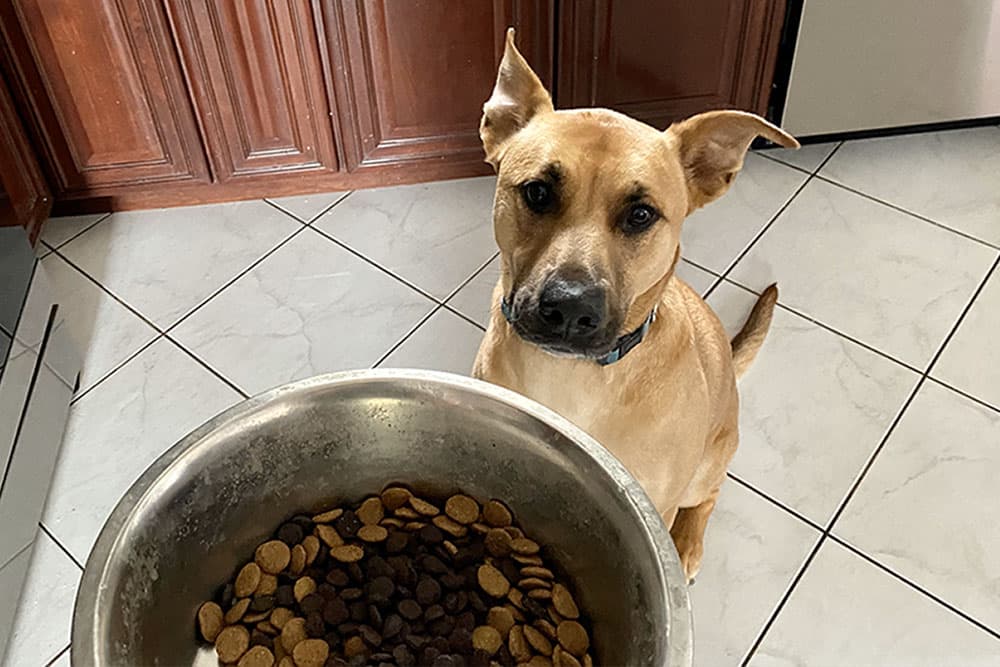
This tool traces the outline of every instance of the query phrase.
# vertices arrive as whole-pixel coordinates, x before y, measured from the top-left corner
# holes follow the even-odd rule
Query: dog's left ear
[[[799,143],[795,138],[757,115],[745,112],[724,110],[702,113],[670,126],[666,131],[675,138],[687,181],[689,196],[689,213],[716,199],[725,193],[736,174],[742,168],[745,155],[752,141],[758,136],[762,136],[781,146],[799,148]]]
[[[499,69],[494,89],[490,98],[484,105],[480,128],[480,134],[488,162],[497,168],[501,156],[503,144],[527,124],[535,115],[553,111],[551,98],[539,79],[514,45],[514,28],[509,28],[506,35],[505,51]]]

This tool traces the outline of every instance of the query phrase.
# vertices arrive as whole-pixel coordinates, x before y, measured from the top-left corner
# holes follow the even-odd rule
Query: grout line
[[[983,407],[989,409],[994,412],[1000,413],[1000,406],[995,406],[988,402],[964,391],[950,384],[932,376],[928,376],[926,379],[964,397],[965,398],[974,402]]]
[[[308,226],[317,220],[328,212],[348,196],[354,191],[339,192],[340,196],[337,198],[309,220],[304,220],[290,210],[285,208],[270,198],[266,197],[261,200],[279,211],[291,217],[302,224]],[[315,196],[321,196],[328,193],[319,193]],[[312,195],[303,195],[307,197]]]
[[[806,174],[814,173],[807,169],[784,161],[778,158],[766,154],[766,152],[774,149],[766,149],[759,151],[753,151],[754,154],[773,162]]]
[[[762,628],[740,662],[741,667],[746,667],[761,644],[795,589],[814,559],[827,536],[824,532],[819,537],[795,574]]]
[[[857,338],[821,321],[806,313],[781,302],[780,297],[776,305],[783,310],[793,315],[809,322],[840,337],[844,338],[857,345],[875,354],[904,367],[918,374],[922,374],[922,370],[887,353]],[[731,278],[727,278],[721,281],[759,297],[759,292]]]
[[[486,332],[486,327],[466,315],[454,307],[446,303],[447,304],[442,304],[442,308],[446,310],[450,313],[460,318],[483,332]]]
[[[443,300],[443,304],[445,304],[455,296],[466,286],[471,282],[488,267],[490,263],[494,261],[499,256],[500,252],[496,251],[492,256],[476,269],[473,272],[469,277],[465,279]]]
[[[727,470],[727,477],[766,501],[820,532],[823,532],[823,527],[797,510],[756,487],[732,472]]]
[[[70,644],[56,654],[50,661],[45,664],[45,667],[50,667],[56,663],[60,658],[70,650],[72,644]]]
[[[1000,640],[1000,633],[913,581],[890,568],[843,539],[834,534],[827,536],[834,542],[911,588],[934,601],[994,637]]]
[[[80,231],[58,244],[54,245],[51,244],[42,239],[42,243],[48,247],[52,251],[60,249],[90,230],[94,228],[99,224],[109,218],[112,214],[112,212],[108,212],[103,215]],[[58,220],[58,218],[51,218],[50,220]]]
[[[345,200],[356,191],[351,190],[343,193],[343,196],[340,197],[334,202],[323,210],[309,221],[306,225],[311,226],[321,218],[331,211],[335,207]]]
[[[39,522],[39,527],[82,572],[85,568],[70,551],[54,535],[42,522]]]
[[[209,364],[196,354],[167,334],[163,334],[163,338],[172,343],[181,350],[240,395],[244,399],[250,398],[250,395],[241,388],[234,382],[229,379]]]
[[[406,333],[395,343],[374,363],[369,368],[375,368],[384,362],[389,356],[406,342],[421,327],[440,310],[444,308],[443,304],[437,304],[433,309],[424,316]]]
[[[2,570],[8,565],[16,559],[27,550],[34,546],[34,540],[25,545],[18,549],[18,550],[8,557],[6,561],[0,562],[0,570]]]
[[[429,299],[438,305],[443,305],[442,300],[434,296],[409,280],[403,277],[356,250],[350,246],[340,241],[330,234],[320,228],[309,226],[308,228],[332,242],[384,273]]]
[[[682,256],[681,261],[690,265],[691,266],[710,274],[716,278],[721,277],[721,275],[716,271],[700,264],[694,261],[689,259]]]
[[[141,346],[134,352],[109,370],[97,380],[93,382],[84,390],[74,395],[70,401],[71,406],[75,404],[99,385],[109,378],[125,365],[131,361],[144,351],[160,340],[165,336],[161,333],[157,333],[157,335],[149,341]]]
[[[1000,250],[1000,246],[967,233],[892,203],[869,194],[828,177],[817,174],[814,176],[823,182],[837,187],[889,208],[907,215],[939,228],[953,233],[976,243],[995,249]]]

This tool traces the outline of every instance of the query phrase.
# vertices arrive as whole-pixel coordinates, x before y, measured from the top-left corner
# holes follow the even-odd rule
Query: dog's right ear
[[[514,45],[514,28],[508,28],[504,55],[500,64],[495,86],[491,96],[484,105],[480,128],[480,134],[488,162],[496,168],[502,155],[504,144],[536,115],[553,111],[551,98],[539,79]]]

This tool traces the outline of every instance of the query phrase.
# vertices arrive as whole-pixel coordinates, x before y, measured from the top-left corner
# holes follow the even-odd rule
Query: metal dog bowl
[[[620,463],[595,441],[558,415],[515,393],[468,378],[423,371],[364,371],[327,375],[287,385],[237,405],[204,424],[160,457],[135,483],[108,519],[89,559],[78,594],[73,624],[72,661],[74,666],[216,665],[215,652],[196,643],[194,618],[197,609],[274,528],[295,511],[324,508],[341,501],[355,501],[392,481],[408,482],[424,492],[447,493],[460,489],[483,498],[506,499],[526,530],[545,544],[573,579],[581,606],[592,615],[595,662],[604,665],[691,665],[691,619],[687,588],[671,539],[649,499]]]

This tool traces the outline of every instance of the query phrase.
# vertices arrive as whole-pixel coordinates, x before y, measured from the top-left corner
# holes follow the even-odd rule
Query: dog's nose
[[[538,301],[538,316],[550,330],[566,339],[585,338],[596,332],[604,322],[606,310],[606,295],[604,289],[590,282],[554,277],[545,284]]]

